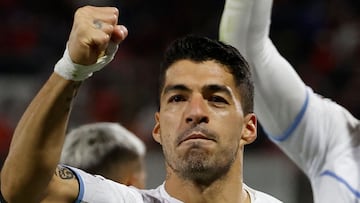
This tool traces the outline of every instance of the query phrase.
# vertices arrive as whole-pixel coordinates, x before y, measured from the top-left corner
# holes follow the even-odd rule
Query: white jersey
[[[344,108],[332,101],[314,93],[300,78],[289,63],[280,55],[268,37],[272,4],[272,0],[226,0],[226,4],[222,19],[222,27],[220,31],[221,39],[235,46],[246,55],[253,70],[255,86],[255,112],[258,116],[260,123],[273,142],[279,146],[305,173],[309,178],[312,187],[314,202],[319,203],[355,203],[360,202],[360,121],[355,118]]]
[[[79,181],[80,188],[78,197],[76,201],[78,203],[126,203],[124,202],[133,203],[182,203],[182,202],[170,196],[165,190],[164,183],[159,186],[155,189],[145,190],[138,189],[134,187],[126,186],[105,178],[101,176],[93,175],[87,173],[79,169],[67,167],[75,173]],[[244,188],[249,194],[251,199],[251,203],[280,203],[282,202],[273,197],[264,193],[255,190],[249,187],[244,184]]]
[[[349,112],[342,107],[331,101],[313,93],[311,89],[308,89],[304,103],[300,112],[296,117],[290,117],[285,114],[280,118],[283,122],[279,122],[279,128],[284,132],[281,134],[272,134],[275,130],[270,127],[265,127],[270,137],[306,174],[309,178],[312,186],[314,197],[314,202],[336,202],[353,203],[360,202],[360,126],[359,121],[352,116]],[[259,120],[265,126],[270,124],[265,120]],[[285,125],[285,120],[287,120],[289,125]],[[283,107],[285,111],[287,107]],[[276,112],[268,112],[273,114]]]

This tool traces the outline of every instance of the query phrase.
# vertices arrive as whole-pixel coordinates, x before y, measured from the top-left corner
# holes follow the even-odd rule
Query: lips
[[[180,140],[179,145],[186,141],[191,140],[200,139],[207,140],[211,140],[215,141],[215,139],[214,139],[209,136],[207,136],[200,132],[193,132],[185,136],[184,137],[184,138]]]

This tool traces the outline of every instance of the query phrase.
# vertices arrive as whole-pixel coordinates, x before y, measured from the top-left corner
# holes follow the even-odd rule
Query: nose
[[[195,95],[197,96],[193,96],[189,102],[185,112],[185,117],[187,125],[188,124],[193,124],[208,123],[209,121],[208,111],[207,106],[207,101],[200,95]]]

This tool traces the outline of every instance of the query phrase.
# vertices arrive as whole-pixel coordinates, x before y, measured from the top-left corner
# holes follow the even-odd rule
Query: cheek
[[[160,123],[160,137],[163,148],[165,144],[166,145],[171,144],[172,141],[171,140],[176,138],[173,137],[175,137],[178,127],[178,119],[176,116],[176,114],[166,113],[162,113],[159,121]]]
[[[178,129],[182,122],[181,123],[182,115],[180,111],[179,111],[174,110],[174,108],[171,109],[169,108],[160,113],[160,120],[161,132],[168,132],[169,130],[172,132],[176,131]]]
[[[217,114],[216,116],[216,120],[213,120],[213,123],[218,126],[218,131],[220,134],[229,135],[229,138],[232,139],[240,139],[242,133],[243,125],[243,120],[241,116],[229,113],[227,114],[223,112],[224,113]]]
[[[229,110],[227,111],[213,111],[212,114],[212,118],[217,121],[214,122],[219,123],[221,123],[221,125],[224,129],[227,128],[236,128],[241,129],[241,127],[243,123],[243,118],[241,114],[235,111],[231,111]]]

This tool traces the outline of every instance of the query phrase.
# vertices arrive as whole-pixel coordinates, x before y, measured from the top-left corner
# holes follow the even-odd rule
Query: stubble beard
[[[172,161],[173,165],[168,163],[171,168],[182,178],[189,181],[193,182],[198,185],[207,186],[226,175],[234,162],[238,148],[234,150],[225,149],[217,154],[210,154],[195,143],[190,150],[182,157],[178,157],[177,161]]]

